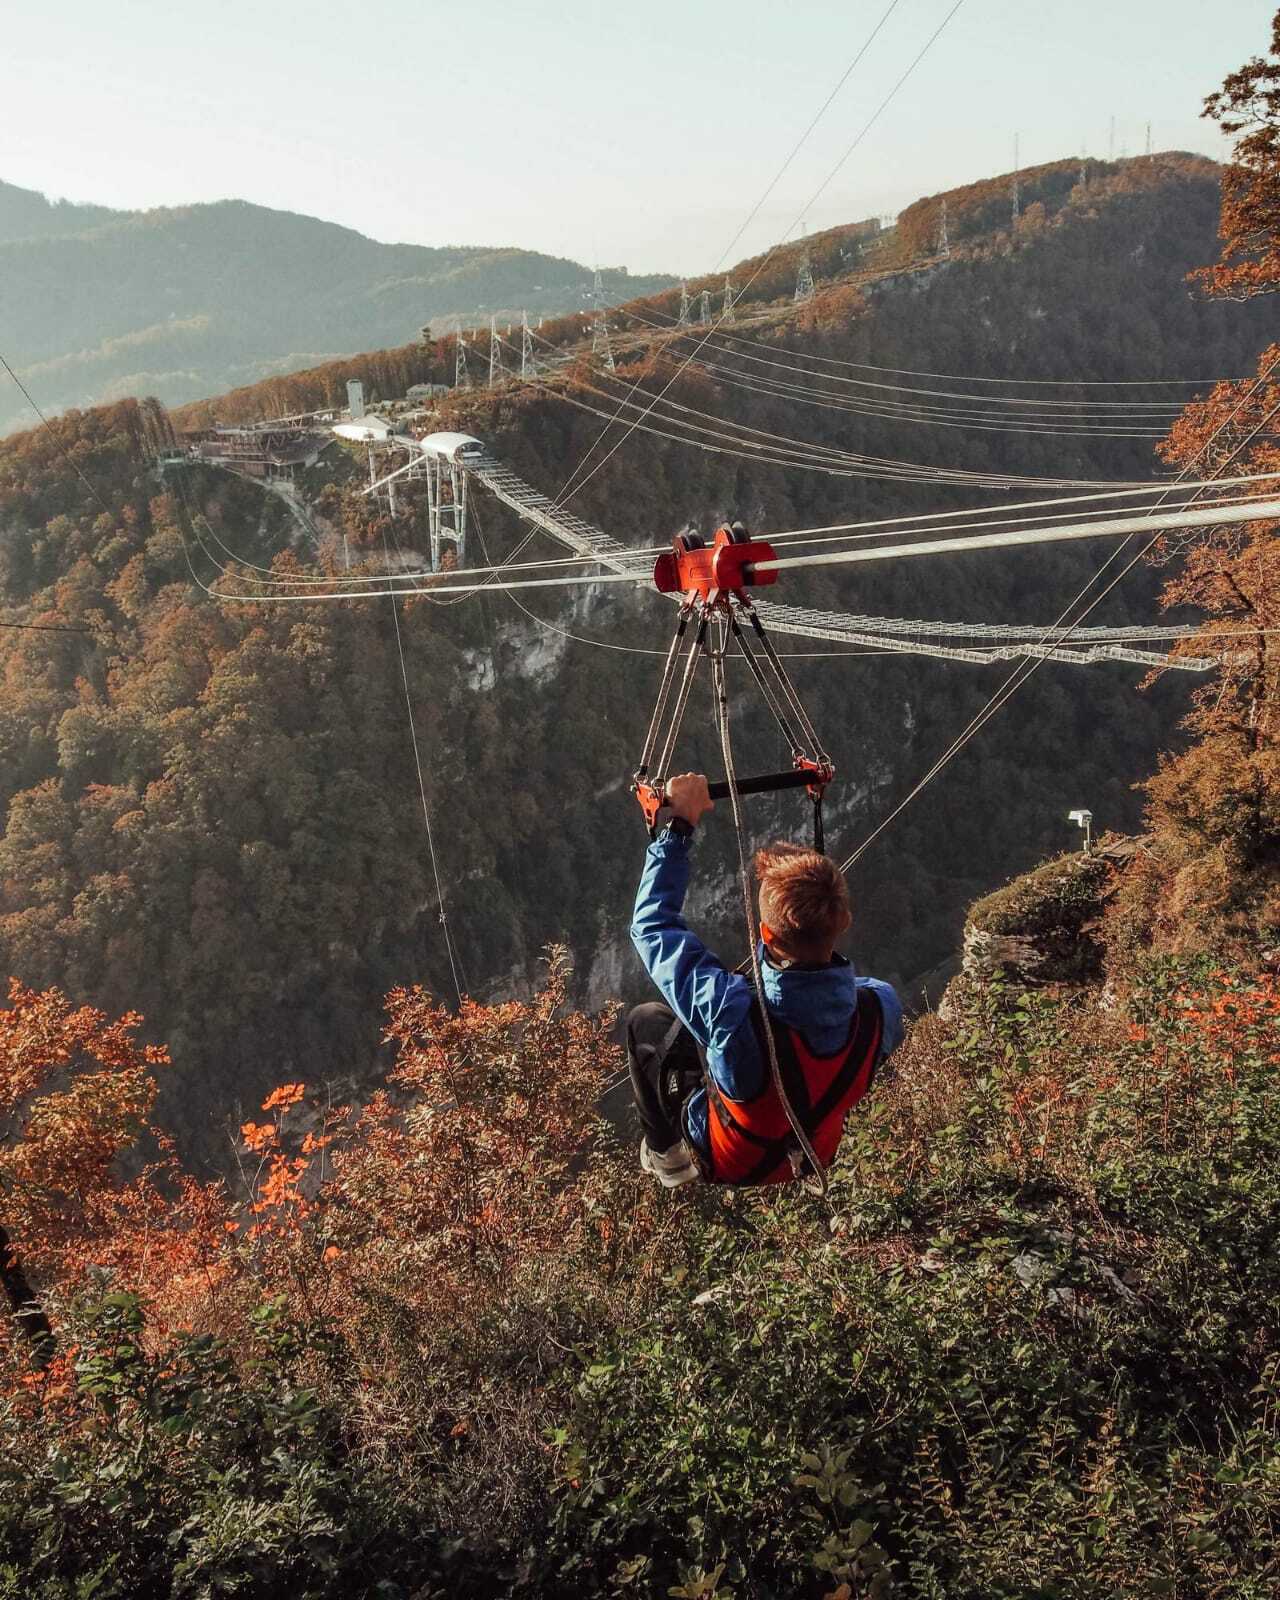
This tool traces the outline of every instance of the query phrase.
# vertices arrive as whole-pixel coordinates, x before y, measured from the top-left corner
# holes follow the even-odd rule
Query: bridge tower
[[[464,565],[466,560],[467,474],[460,465],[441,454],[429,453],[426,459],[426,476],[431,568],[433,572],[441,571],[445,542],[452,544],[458,566]]]

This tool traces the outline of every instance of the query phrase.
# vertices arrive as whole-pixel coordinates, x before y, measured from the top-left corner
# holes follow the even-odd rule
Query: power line
[[[0,628],[13,630],[89,634],[96,634],[98,630],[87,626],[56,624],[29,623],[9,621],[0,621]]]
[[[1089,409],[1066,409],[1087,406],[1087,402],[1025,402],[1037,409],[1012,412],[993,409],[1000,405],[1019,404],[1000,397],[955,397],[960,404],[935,404],[931,401],[897,400],[882,394],[846,394],[765,374],[750,372],[705,359],[697,364],[699,370],[736,379],[739,386],[755,386],[758,392],[785,398],[811,398],[835,409],[865,408],[865,415],[905,416],[925,421],[936,417],[1009,426],[1028,424],[1064,424],[1081,428],[1111,425],[1140,426],[1166,425],[1180,415],[1181,407],[1146,408],[1126,407],[1111,403]],[[836,380],[823,375],[807,374],[831,382],[901,394],[922,394],[946,398],[945,392],[902,389],[888,385],[867,385],[858,380]],[[741,357],[738,352],[728,352],[730,358],[756,360]]]
[[[901,0],[892,0],[811,121],[792,148],[743,223],[718,258],[714,270],[718,270],[762,208],[847,81],[862,59]],[[557,502],[563,501],[584,465],[616,420],[616,416],[599,433],[575,466],[556,497]],[[680,325],[687,325],[691,316],[687,281],[681,279]],[[633,385],[633,395],[638,385]]]
[[[824,381],[849,387],[951,400],[989,407],[1036,407],[1046,410],[1085,408],[1095,411],[1176,414],[1183,408],[1177,401],[1062,399],[1040,396],[987,395],[901,384],[813,371],[796,363],[777,359],[777,347],[762,345],[757,341],[747,341],[736,335],[720,334],[720,338],[729,346],[748,343],[776,351],[773,357],[756,356],[744,350],[728,348],[720,352],[751,364],[780,368]],[[826,359],[799,352],[794,352],[814,361]],[[657,324],[649,323],[660,331],[674,331]]]
[[[912,74],[965,1],[956,0],[953,6],[899,79],[864,125],[846,151],[808,202],[801,210],[785,237],[789,237],[799,223],[808,213]],[[593,451],[608,432],[608,427],[601,433],[581,459],[557,498],[558,503],[563,503],[571,493],[577,493],[611,457],[657,402],[654,400],[640,418],[629,424],[621,439],[612,446],[604,458],[600,461],[571,490],[570,486]],[[781,246],[781,242],[770,249],[750,275],[739,299],[747,292]],[[713,324],[694,351],[695,356],[719,324]],[[664,395],[678,376],[678,371],[662,391]],[[882,18],[875,31],[884,23]]]
[[[52,423],[36,402],[5,356],[0,352],[0,363],[13,381],[53,439],[63,460],[70,466],[90,493],[109,516],[115,515],[95,485],[89,480],[62,443]]]
[[[1008,474],[987,474],[955,469],[931,469],[920,464],[904,463],[894,459],[825,450],[826,460],[816,458],[813,448],[798,440],[771,455],[758,444],[749,449],[742,435],[723,432],[725,426],[742,427],[736,424],[722,424],[721,428],[708,428],[664,416],[657,419],[664,427],[649,419],[654,405],[661,401],[669,408],[718,423],[722,420],[696,409],[665,400],[660,394],[647,409],[622,401],[622,406],[642,412],[629,427],[711,453],[735,456],[761,464],[819,472],[835,477],[962,484],[985,488],[1051,486],[1071,487],[1096,485],[1099,480],[1041,478]],[[548,388],[545,392],[574,407],[605,418],[612,414],[573,394]],[[586,391],[611,401],[615,398],[585,384]],[[743,430],[764,437],[761,430]]]
[[[717,383],[745,391],[831,411],[933,427],[957,428],[969,431],[993,431],[1028,436],[1160,439],[1168,428],[1107,426],[1131,420],[1152,423],[1155,419],[1020,416],[997,418],[988,414],[948,411],[935,407],[913,407],[893,402],[877,402],[804,390],[800,386],[739,373],[713,362],[698,362],[693,367],[713,378]]]
[[[1058,379],[1015,377],[990,377],[973,374],[946,373],[920,369],[903,369],[887,365],[828,357],[803,351],[804,358],[812,362],[849,369],[940,381],[1023,387],[1149,388],[1154,387],[1178,387],[1209,388],[1223,382],[1237,382],[1246,380],[1217,377],[1199,379],[1153,378],[1115,380],[1083,379]],[[777,354],[780,346],[753,339],[742,333],[726,334],[721,332],[720,337],[733,344],[749,345]]]

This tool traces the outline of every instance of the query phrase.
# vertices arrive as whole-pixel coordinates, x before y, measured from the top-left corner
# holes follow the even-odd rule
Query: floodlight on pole
[[[1068,820],[1076,824],[1083,832],[1083,849],[1087,852],[1091,849],[1092,841],[1092,811],[1085,809],[1072,809],[1068,815]]]

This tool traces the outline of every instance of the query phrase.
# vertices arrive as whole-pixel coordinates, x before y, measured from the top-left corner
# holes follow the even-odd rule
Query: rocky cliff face
[[[1105,967],[1102,916],[1117,887],[1120,874],[1144,846],[1142,840],[1112,835],[1090,850],[1057,857],[978,901],[969,911],[963,935],[962,976],[977,983],[1002,972],[1022,983],[1082,983],[1099,979]]]

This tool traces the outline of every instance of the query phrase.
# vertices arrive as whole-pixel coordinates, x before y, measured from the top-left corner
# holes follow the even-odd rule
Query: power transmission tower
[[[721,320],[722,324],[731,324],[736,322],[734,294],[733,288],[730,278],[726,276],[724,283],[723,310]]]
[[[815,291],[809,247],[806,238],[797,273],[797,280],[793,298],[794,303],[799,304],[810,301],[814,297]]]
[[[711,299],[711,295],[709,290],[703,290],[701,293],[701,310],[700,321],[705,324],[712,320]]]
[[[489,366],[488,385],[493,388],[505,375],[502,358],[501,342],[496,327],[496,318],[491,315],[490,324]]]
[[[1108,156],[1109,162],[1114,160],[1115,151],[1116,120],[1114,115],[1110,118],[1109,129]]]
[[[528,380],[536,376],[536,364],[533,346],[533,339],[526,310],[522,312],[521,335],[521,353],[520,376],[522,380]]]
[[[1151,123],[1149,120],[1146,124],[1145,151],[1145,156],[1150,157],[1152,153],[1152,134]]]
[[[455,375],[454,386],[456,390],[470,387],[467,359],[467,346],[465,336],[460,323],[460,319],[455,319]]]
[[[949,258],[951,252],[949,240],[948,219],[948,202],[944,196],[941,207],[941,219],[938,246],[939,254],[944,258]]]
[[[615,364],[611,349],[604,305],[604,295],[600,270],[597,266],[594,275],[593,297],[595,308],[593,322],[592,356],[601,358],[610,371],[615,370]]]
[[[687,281],[681,280],[681,297],[677,325],[682,327],[690,325],[690,300]]]

